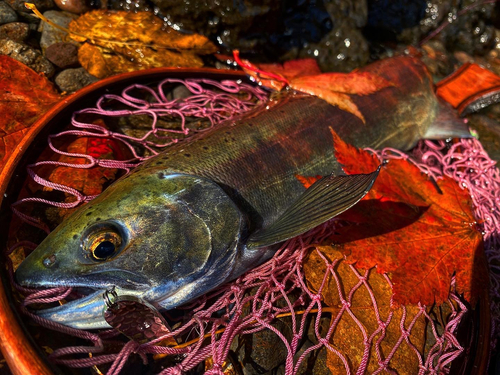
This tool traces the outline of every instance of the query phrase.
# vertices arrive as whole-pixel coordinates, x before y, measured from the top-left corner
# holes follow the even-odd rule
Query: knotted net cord
[[[73,292],[70,288],[56,288],[42,291],[23,288],[15,284],[11,262],[9,267],[12,284],[26,296],[20,309],[42,326],[92,342],[93,346],[57,348],[49,357],[53,362],[71,367],[79,368],[111,363],[108,374],[117,374],[122,371],[131,353],[137,353],[146,364],[146,354],[183,358],[163,370],[161,374],[181,374],[211,357],[211,365],[205,371],[209,374],[222,374],[236,337],[271,330],[280,340],[288,351],[284,363],[286,374],[300,373],[308,356],[314,351],[326,348],[332,361],[338,361],[348,374],[391,372],[394,359],[403,346],[407,346],[414,357],[419,374],[449,373],[450,364],[464,351],[454,334],[467,308],[455,293],[453,280],[449,299],[445,304],[450,312],[444,325],[436,322],[428,307],[419,304],[411,313],[404,305],[398,315],[393,311],[385,311],[380,307],[393,301],[377,301],[371,282],[374,269],[361,272],[351,265],[344,265],[357,281],[351,288],[346,289],[339,271],[344,259],[328,259],[316,246],[330,237],[339,223],[334,219],[303,235],[286,242],[268,262],[180,309],[185,311],[185,320],[169,334],[142,345],[133,341],[123,342],[121,352],[103,355],[106,340],[116,340],[117,332],[110,330],[94,333],[73,329],[38,317],[28,309],[30,305],[61,300]],[[55,202],[39,198],[24,198],[13,205],[14,212],[29,223],[48,231],[45,224],[21,212],[24,203],[44,204],[62,208],[71,208],[94,198],[69,187],[49,181],[35,172],[41,165],[64,166],[74,168],[92,168],[96,166],[122,169],[127,172],[142,161],[157,154],[162,149],[193,133],[205,131],[225,119],[248,110],[266,99],[266,93],[258,88],[232,81],[217,82],[208,80],[165,80],[155,89],[142,85],[129,86],[119,95],[104,95],[94,107],[76,112],[72,118],[72,129],[50,136],[49,147],[58,154],[87,159],[85,164],[41,161],[28,166],[29,176],[38,183],[74,196],[73,202]],[[424,172],[436,179],[446,174],[471,191],[478,220],[482,220],[488,258],[498,260],[498,233],[500,181],[497,168],[476,140],[462,140],[450,148],[448,144],[424,141],[419,144],[411,158],[400,151],[388,149],[375,153],[382,159],[404,158],[413,162]],[[130,160],[111,160],[61,151],[54,145],[53,140],[64,136],[97,137],[116,140],[124,144],[133,156]],[[145,115],[151,119],[151,129],[140,137],[110,131],[102,126],[78,120],[81,114],[99,115],[103,118]],[[361,359],[357,363],[338,347],[335,334],[345,317],[352,319],[363,344]],[[315,292],[308,287],[303,270],[304,260],[314,251],[323,261],[325,271],[321,286]],[[378,325],[375,329],[367,328],[353,307],[354,295],[362,290],[369,294],[369,307]],[[426,348],[417,347],[412,336],[419,319],[424,319],[432,338]],[[324,290],[331,283],[338,292],[339,306],[335,310],[324,305]],[[192,94],[182,100],[170,98],[166,88],[173,83],[184,85]],[[169,347],[162,344],[169,337],[198,337],[192,344]],[[309,316],[314,316],[312,345],[300,353],[302,339],[307,333]],[[291,334],[286,335],[273,325],[274,319],[287,315],[291,321]],[[178,116],[180,126],[173,129],[161,127],[159,120],[165,116]],[[189,128],[188,118],[205,118],[209,124],[206,128]],[[399,336],[387,346],[388,327],[392,324],[399,326]],[[492,287],[498,294],[500,279],[498,268],[492,268]],[[23,242],[11,248],[10,253],[20,246],[33,249],[36,245]],[[147,92],[148,100],[134,94],[138,91]],[[74,358],[78,354],[93,354],[88,358]],[[326,332],[321,323],[325,318],[329,322]],[[390,278],[384,274],[385,283],[391,288]],[[113,110],[117,103],[120,108]]]

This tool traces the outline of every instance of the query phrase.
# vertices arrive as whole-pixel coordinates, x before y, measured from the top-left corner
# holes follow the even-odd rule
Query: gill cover
[[[95,313],[105,306],[97,295],[114,286],[124,293],[138,295],[163,307],[168,308],[189,300],[222,283],[231,272],[234,258],[236,254],[243,222],[241,214],[229,196],[215,183],[205,178],[182,174],[168,174],[161,171],[145,173],[141,171],[130,175],[112,185],[97,198],[75,212],[53,231],[21,265],[16,272],[17,281],[24,286],[46,287],[59,286],[87,287],[97,290],[91,303],[93,307],[76,322],[68,325],[83,327],[82,319],[96,319]],[[73,320],[70,315],[78,309],[70,303],[42,313],[47,316],[56,314],[61,323]],[[200,282],[205,283],[204,288],[195,288]]]

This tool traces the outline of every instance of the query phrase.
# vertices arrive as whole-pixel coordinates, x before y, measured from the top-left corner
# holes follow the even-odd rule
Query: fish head
[[[23,262],[16,271],[16,280],[22,285],[30,287],[45,287],[68,286],[95,290],[101,292],[114,287],[126,294],[141,295],[163,307],[173,307],[196,297],[224,282],[232,269],[244,221],[240,212],[235,204],[219,185],[205,178],[182,174],[171,174],[161,171],[146,173],[142,171],[125,177],[109,187],[97,198],[78,209],[51,233]]]

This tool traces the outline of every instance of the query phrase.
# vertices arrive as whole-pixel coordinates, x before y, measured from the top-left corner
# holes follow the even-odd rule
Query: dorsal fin
[[[336,176],[332,175],[324,177],[314,183],[273,223],[268,227],[252,235],[247,242],[247,248],[253,248],[273,245],[299,235],[323,223],[345,211],[362,199],[370,189],[378,175],[381,166],[377,170],[369,174],[362,174],[342,176]]]

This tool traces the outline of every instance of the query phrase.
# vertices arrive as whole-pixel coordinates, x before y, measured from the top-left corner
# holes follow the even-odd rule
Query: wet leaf
[[[355,223],[339,229],[332,239],[338,249],[346,255],[349,262],[360,268],[369,269],[376,266],[379,273],[389,273],[394,284],[394,300],[396,304],[441,304],[449,295],[451,277],[455,274],[457,291],[474,305],[480,292],[489,284],[481,233],[477,230],[468,191],[460,188],[454,180],[445,177],[437,182],[439,189],[417,167],[405,160],[391,160],[382,169],[373,187],[364,199],[342,217]],[[376,156],[348,145],[333,132],[336,156],[348,174],[373,172],[380,163]]]
[[[298,91],[317,96],[331,104],[338,107],[343,110],[351,113],[361,119],[365,123],[364,117],[351,99],[350,95],[367,95],[372,94],[382,89],[392,86],[392,83],[379,76],[366,72],[353,72],[348,74],[340,73],[328,73],[316,75],[297,77],[290,80],[290,87]]]
[[[165,25],[160,19],[150,12],[136,12],[96,10],[84,14],[76,20],[72,21],[69,27],[71,38],[80,42],[86,42],[79,52],[79,61],[90,73],[100,78],[113,74],[157,67],[202,67],[203,63],[199,55],[214,53],[217,49],[206,37],[196,34],[188,35],[180,33]]]
[[[61,97],[50,82],[43,76],[37,73],[21,63],[7,56],[0,55],[0,112],[2,115],[0,117],[0,172],[12,151],[16,147],[27,132],[30,126],[51,107],[62,98]]]
[[[391,309],[392,289],[384,276],[372,269],[367,272],[350,266],[341,252],[330,246],[319,246],[310,252],[304,264],[304,272],[309,288],[315,292],[319,290],[326,273],[327,279],[321,292],[324,304],[330,307],[333,319],[337,318],[343,305],[340,296],[351,303],[349,308],[353,315],[346,311],[342,312],[331,337],[329,341],[331,345],[346,357],[352,371],[355,372],[361,366],[366,348],[364,332],[371,340],[371,348],[367,361],[367,370],[363,373],[373,373],[380,367],[379,362],[388,358],[393,349],[397,348],[389,363],[389,367],[401,374],[418,373],[419,359],[417,352],[422,352],[425,344],[426,324],[424,316],[419,307],[413,306],[401,307],[397,309]],[[344,363],[336,353],[329,350],[327,354],[327,366],[333,374],[345,373]],[[399,342],[402,336],[401,323],[410,333],[409,338],[412,346],[404,339]],[[326,267],[325,260],[336,265],[332,269],[338,277],[338,282]],[[360,276],[366,276],[366,283],[360,284]],[[383,331],[378,320],[388,324]]]

